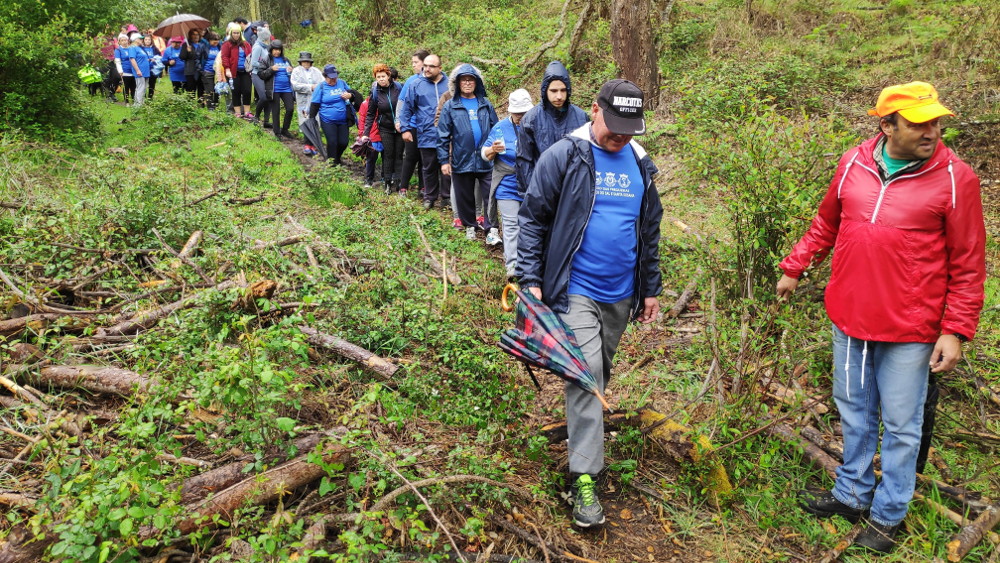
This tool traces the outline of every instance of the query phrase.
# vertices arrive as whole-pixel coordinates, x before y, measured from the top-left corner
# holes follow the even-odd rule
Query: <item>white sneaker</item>
[[[491,228],[486,237],[485,243],[490,246],[494,246],[498,244],[502,241],[499,235],[497,228]]]
[[[467,240],[475,240],[476,238],[476,228],[474,227],[467,227],[466,230],[466,236]]]

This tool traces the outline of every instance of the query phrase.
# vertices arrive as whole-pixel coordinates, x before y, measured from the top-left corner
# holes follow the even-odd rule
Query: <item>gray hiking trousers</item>
[[[604,390],[610,378],[614,356],[629,319],[631,297],[612,304],[600,303],[584,296],[569,294],[569,312],[558,314],[562,322],[572,330],[600,389]],[[603,408],[597,397],[568,382],[565,387],[568,440],[569,469],[571,474],[586,473],[595,476],[604,468],[604,441]]]

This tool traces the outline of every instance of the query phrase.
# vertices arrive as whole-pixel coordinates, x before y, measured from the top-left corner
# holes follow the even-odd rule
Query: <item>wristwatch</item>
[[[964,343],[969,341],[969,338],[962,334],[957,332],[951,334],[960,340],[960,342]]]

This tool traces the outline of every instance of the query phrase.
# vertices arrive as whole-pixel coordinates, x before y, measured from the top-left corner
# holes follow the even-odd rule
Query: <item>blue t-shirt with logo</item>
[[[590,219],[585,229],[581,245],[572,260],[568,293],[586,296],[600,303],[615,303],[631,296],[634,291],[638,244],[637,225],[643,194],[643,179],[632,147],[628,145],[616,154],[591,144],[595,167],[595,182],[596,196]]]
[[[142,77],[148,78],[150,75],[150,61],[144,49],[140,46],[135,45],[129,48],[129,58],[134,60]]]
[[[242,46],[238,50],[238,58],[237,71],[246,71],[246,53]]]
[[[129,47],[124,48],[120,47],[116,47],[115,50],[114,55],[116,59],[120,60],[122,66],[122,70],[121,74],[124,76],[133,76],[133,71],[129,59]]]
[[[480,146],[483,135],[482,129],[479,123],[478,116],[478,112],[479,102],[478,98],[471,98],[460,97],[461,102],[468,114],[472,126],[472,130],[474,137],[474,142],[475,146]]]
[[[221,49],[218,45],[214,46],[209,45],[207,52],[207,57],[204,65],[202,70],[205,72],[214,72],[214,64],[216,59],[220,53]]]
[[[347,102],[340,96],[349,90],[349,87],[343,79],[337,79],[336,83],[332,86],[324,80],[314,91],[311,103],[320,103],[319,116],[322,122],[341,124],[346,124],[348,115]]]
[[[167,67],[170,80],[176,82],[185,82],[185,77],[184,73],[185,61],[180,59],[180,49],[176,47],[170,46],[163,53],[162,60]],[[169,61],[175,61],[171,67]]]
[[[506,147],[505,152],[498,155],[494,158],[512,167],[515,166],[515,159],[517,151],[517,132],[521,126],[515,126],[509,117],[494,125],[481,147],[491,146],[495,140],[502,139]],[[516,174],[509,174],[504,177],[497,186],[495,196],[496,200],[512,200],[523,201],[518,192]]]
[[[290,80],[290,75],[292,68],[288,60],[284,57],[276,57],[273,62],[280,67],[274,74],[273,92],[278,93],[289,93],[293,92]]]

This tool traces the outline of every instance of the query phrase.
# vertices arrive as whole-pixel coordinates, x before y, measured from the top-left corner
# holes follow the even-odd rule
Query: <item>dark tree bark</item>
[[[659,76],[654,36],[652,25],[650,0],[611,0],[611,38],[614,57],[620,67],[620,76],[633,82],[645,93],[645,109],[650,110],[655,109],[659,98]]]

